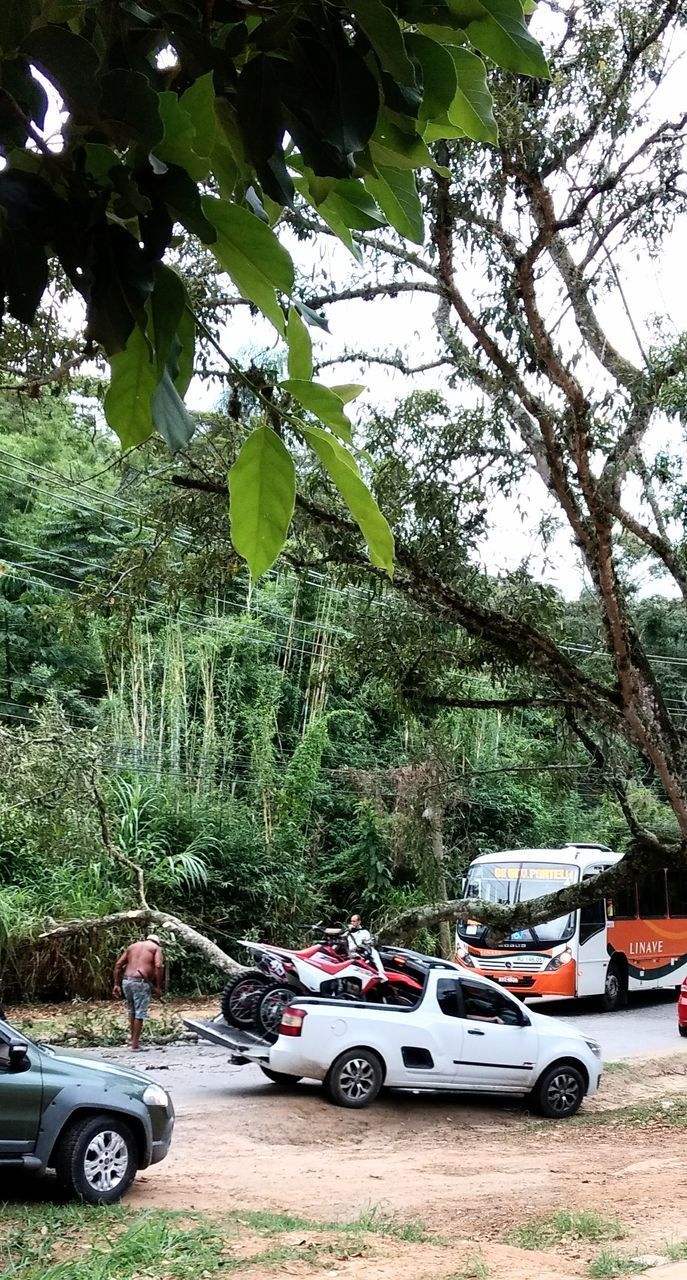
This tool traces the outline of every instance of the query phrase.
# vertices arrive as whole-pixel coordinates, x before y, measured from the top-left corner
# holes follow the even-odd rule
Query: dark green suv
[[[109,1063],[77,1057],[31,1042],[8,1023],[0,1019],[0,1170],[18,1166],[40,1172],[53,1167],[61,1186],[88,1203],[103,1204],[116,1202],[132,1183],[137,1171],[165,1158],[170,1145],[174,1122],[173,1103],[165,1090],[140,1073]]]

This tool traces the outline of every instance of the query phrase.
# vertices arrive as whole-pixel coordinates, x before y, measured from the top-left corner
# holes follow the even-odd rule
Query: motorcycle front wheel
[[[285,1009],[298,995],[294,988],[285,984],[274,984],[267,987],[258,999],[255,1012],[256,1027],[259,1034],[269,1043],[273,1043],[277,1040],[280,1026]]]

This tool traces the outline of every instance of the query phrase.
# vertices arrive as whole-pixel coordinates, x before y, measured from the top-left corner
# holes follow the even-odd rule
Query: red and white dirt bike
[[[255,955],[256,968],[245,971],[229,983],[222,994],[221,1006],[224,1019],[232,1025],[254,1031],[268,1039],[276,1039],[284,1008],[297,995],[358,999],[401,1005],[412,1005],[419,999],[423,988],[422,979],[386,966],[383,958],[386,981],[382,979],[373,961],[370,948],[364,946],[349,954],[346,933],[339,929],[326,929],[317,943],[300,951],[244,940],[240,943]]]

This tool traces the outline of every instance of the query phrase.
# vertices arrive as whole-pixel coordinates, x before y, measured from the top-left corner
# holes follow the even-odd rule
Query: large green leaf
[[[142,146],[152,151],[162,140],[164,129],[159,107],[159,96],[151,87],[145,75],[126,69],[117,68],[102,76],[100,80],[101,93],[99,107],[101,117],[111,135],[119,145],[128,146],[133,139]]]
[[[329,388],[346,404],[357,398],[362,392],[366,390],[365,386],[360,384],[339,384]]]
[[[209,159],[203,160],[194,150],[196,131],[190,115],[182,106],[176,94],[170,91],[165,91],[159,95],[159,107],[164,129],[164,137],[154,150],[155,155],[164,162],[182,166],[197,182],[206,177],[209,167]]]
[[[277,290],[290,294],[293,286],[293,264],[288,253],[268,226],[245,209],[207,195],[201,200],[205,215],[217,231],[217,240],[210,246],[220,265],[232,278],[242,296],[255,304],[272,323],[281,335],[285,333],[284,316],[277,297]]]
[[[110,357],[111,378],[104,402],[104,408],[107,424],[116,432],[124,449],[141,444],[153,434],[152,402],[159,379],[158,371],[145,336],[137,324],[131,332],[124,350]]]
[[[378,168],[379,177],[366,176],[364,180],[366,186],[385,214],[390,224],[404,237],[422,245],[424,239],[424,225],[422,209],[413,171],[380,167]]]
[[[284,545],[295,506],[296,480],[294,462],[278,435],[270,427],[262,426],[254,430],[245,442],[229,474],[230,514],[232,541],[239,554],[247,561],[252,577],[257,579],[271,567]]]
[[[349,443],[352,441],[352,424],[343,411],[343,401],[333,390],[319,383],[290,378],[279,384],[307,410],[315,415],[340,437]]]
[[[193,82],[180,98],[180,105],[189,116],[194,126],[195,136],[193,147],[194,153],[201,159],[206,161],[206,168],[203,177],[207,175],[207,168],[214,149],[217,137],[217,122],[215,110],[215,96],[212,72],[208,72]]]
[[[311,191],[309,179],[311,175],[307,171],[305,176],[294,179],[294,185],[296,189],[316,211],[337,237],[350,251],[358,263],[362,262],[362,254],[360,249],[353,239],[350,229],[335,210],[327,207],[327,200],[318,205]]]
[[[177,337],[179,344],[179,350],[177,356],[178,369],[176,375],[172,375],[175,386],[182,397],[185,395],[194,373],[196,322],[189,306],[185,306],[177,331]]]
[[[436,163],[423,138],[416,133],[404,131],[390,118],[388,113],[381,112],[378,126],[369,148],[371,158],[375,165],[412,170],[428,166],[444,176],[449,176],[448,171]]]
[[[521,0],[447,0],[448,9],[459,18],[465,20],[465,30],[470,41],[479,51],[489,57],[501,68],[525,75],[549,78],[549,68],[540,46],[529,33],[525,20]]]
[[[402,33],[398,21],[387,5],[380,0],[354,0],[350,7],[378,57],[381,66],[402,85],[414,86],[416,82],[414,67],[406,51]]]
[[[155,283],[150,302],[150,312],[157,370],[160,378],[167,368],[171,356],[176,356],[174,346],[178,330],[186,305],[186,289],[180,277],[173,269],[162,264],[158,264],[155,273]]]
[[[164,370],[161,380],[155,390],[152,401],[152,418],[155,428],[163,438],[173,453],[187,445],[195,432],[196,424],[186,408],[168,370]]]
[[[406,38],[409,50],[418,61],[422,69],[423,89],[423,98],[420,114],[421,119],[431,119],[437,116],[441,117],[449,108],[455,96],[456,90],[456,74],[454,64],[450,54],[443,45],[421,33],[411,33]]]
[[[323,216],[328,215],[340,220],[347,228],[361,230],[376,230],[386,222],[376,204],[358,181],[350,180],[340,180],[334,184],[330,192],[318,206],[318,212]]]
[[[308,381],[312,378],[313,369],[312,352],[312,342],[306,325],[296,307],[292,306],[289,311],[287,330],[288,354],[288,368],[289,378]]]
[[[308,443],[316,454],[338,490],[362,533],[368,546],[372,563],[392,575],[394,563],[394,541],[392,532],[378,505],[359,474],[353,458],[340,444],[319,428],[307,428],[305,434]]]
[[[477,141],[492,143],[496,143],[498,139],[498,132],[493,110],[493,100],[487,84],[486,69],[482,59],[465,48],[454,45],[447,48],[455,64],[457,83],[457,89],[455,97],[448,110],[449,119],[469,137]]]

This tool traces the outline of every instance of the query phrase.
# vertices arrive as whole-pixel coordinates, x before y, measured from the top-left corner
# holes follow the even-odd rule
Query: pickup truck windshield
[[[475,864],[468,872],[465,896],[505,905],[527,901],[567,887],[579,879],[579,868],[571,865],[536,862],[513,862],[504,860],[503,864]],[[521,930],[511,935],[509,941],[536,943],[548,945],[565,941],[572,937],[575,925],[574,912],[529,929]],[[462,922],[457,928],[462,938],[487,942],[488,930]]]

